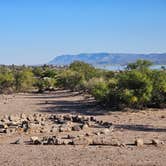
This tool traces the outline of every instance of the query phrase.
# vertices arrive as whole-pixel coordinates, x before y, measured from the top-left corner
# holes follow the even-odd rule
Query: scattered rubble
[[[92,129],[96,127],[103,129],[101,134],[106,134],[112,131],[108,128],[111,126],[111,123],[96,120],[95,117],[82,116],[78,115],[65,115],[53,114],[49,115],[36,113],[35,114],[25,115],[27,114],[13,115],[5,116],[1,118],[0,123],[0,133],[7,133],[5,134],[12,133],[9,131],[16,132],[21,132],[25,133],[29,132],[34,133],[32,132],[45,133],[50,133],[50,132],[54,133],[59,131],[60,132],[65,132],[76,131],[78,132],[82,130],[86,131],[86,130],[91,128]]]
[[[75,115],[65,114],[67,115],[57,114],[42,114],[37,113],[33,114],[26,115],[26,114],[3,116],[0,120],[0,136],[4,136],[6,135],[10,136],[15,134],[21,136],[28,135],[31,136],[30,138],[29,144],[38,145],[83,145],[85,146],[90,145],[94,146],[95,145],[116,146],[121,147],[126,147],[127,145],[120,141],[112,138],[112,136],[114,129],[114,125],[110,122],[99,121],[94,117]],[[142,138],[136,138],[134,145],[140,147],[144,146],[144,142]],[[163,143],[157,139],[152,139],[150,144],[157,146]],[[19,138],[11,144],[21,144],[25,143],[22,138]],[[31,135],[36,135],[32,136]]]
[[[60,114],[38,114],[40,113],[29,114],[21,113],[23,114],[10,115],[6,115],[0,118],[0,136],[10,135],[14,134],[25,135],[23,134],[35,135],[39,134],[50,135],[49,136],[41,138],[35,136],[30,138],[30,143],[35,145],[40,144],[64,144],[62,145],[71,144],[75,145],[78,144],[91,144],[86,142],[88,140],[95,135],[94,132],[97,132],[102,134],[103,135],[107,135],[111,134],[111,132],[110,127],[112,123],[105,122],[101,121],[97,121],[95,117],[91,116],[91,117],[87,116],[73,115],[68,114],[64,115]],[[56,137],[57,135],[61,135],[65,134],[66,132],[66,139],[64,139]],[[19,144],[19,139],[15,141],[15,144]],[[73,132],[75,136],[71,136],[70,133],[71,133]],[[83,137],[79,137],[82,133]],[[54,135],[54,137],[50,136],[51,135]]]

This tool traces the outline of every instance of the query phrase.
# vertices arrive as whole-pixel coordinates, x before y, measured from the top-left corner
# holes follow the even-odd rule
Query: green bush
[[[65,70],[61,71],[57,77],[57,86],[62,87],[60,88],[71,89],[73,92],[73,90],[77,90],[81,89],[82,84],[83,80],[83,77],[81,73],[74,71],[67,69],[69,70]]]
[[[152,83],[148,75],[140,71],[134,70],[131,71],[122,73],[123,74],[119,74],[118,79],[118,86],[121,98],[120,100],[126,104],[127,106],[134,107],[142,107],[147,105],[147,103],[151,100],[153,85],[152,87]]]
[[[94,77],[84,84],[84,85],[90,94],[99,102],[107,103],[106,102],[107,99],[106,99],[108,91],[109,91],[108,87],[108,83],[102,78],[100,77],[98,78]]]
[[[25,69],[18,71],[15,73],[15,87],[17,92],[23,92],[31,90],[33,87],[35,80],[34,76],[31,70],[30,69],[26,69],[25,67]]]
[[[99,76],[99,70],[96,69],[92,66],[86,63],[78,61],[76,61],[72,63],[69,67],[70,70],[77,72],[83,76],[86,81],[94,77]]]
[[[50,91],[54,90],[56,87],[56,79],[47,77],[45,77],[43,78],[37,79],[36,84],[35,82],[35,86],[38,90],[38,92],[42,92],[41,93],[47,90]]]
[[[151,77],[153,84],[152,99],[150,105],[157,107],[165,107],[166,105],[166,72],[164,71],[160,71],[154,70],[152,73]]]
[[[0,93],[5,93],[12,92],[13,91],[14,79],[13,73],[6,71],[2,73],[0,73]]]

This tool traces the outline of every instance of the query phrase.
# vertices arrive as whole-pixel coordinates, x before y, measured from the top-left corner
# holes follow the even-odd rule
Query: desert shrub
[[[116,75],[117,74],[113,71],[102,70],[100,74],[100,76],[104,78],[105,80],[109,81],[110,79],[115,77]]]
[[[120,91],[118,86],[118,82],[119,83],[117,78],[115,77],[109,79],[108,84],[109,92],[107,96],[107,105],[110,107],[117,107],[117,109],[120,105]]]
[[[166,105],[166,72],[164,71],[160,71],[154,70],[153,72],[152,70],[151,79],[153,84],[152,99],[150,103],[151,106],[160,107],[165,107]]]
[[[78,61],[76,61],[72,63],[69,67],[70,70],[75,71],[79,73],[83,76],[86,81],[94,77],[99,76],[99,72],[100,74],[99,70],[96,69],[91,65],[84,62]]]
[[[127,106],[132,107],[141,107],[146,106],[149,101],[151,100],[152,92],[153,86],[152,88],[152,83],[150,79],[147,74],[143,73],[140,71],[136,70],[132,70],[132,71],[121,73],[123,74],[119,74],[118,79],[118,87],[121,98],[120,97],[121,102],[124,102]]]
[[[45,78],[40,78],[36,80],[35,87],[39,90],[37,91],[41,93],[47,90],[50,91],[55,90],[56,86],[56,79],[48,77],[43,77]]]
[[[82,84],[83,80],[83,77],[81,73],[67,69],[69,70],[64,70],[59,73],[57,77],[57,86],[61,87],[62,88],[74,90],[78,90],[81,89]]]
[[[17,92],[23,92],[28,91],[32,89],[35,81],[34,76],[31,70],[27,68],[27,70],[25,67],[25,69],[18,71],[15,73],[15,87]]]
[[[57,71],[54,69],[47,68],[43,71],[42,76],[42,77],[55,78],[57,75]]]
[[[96,78],[96,77],[91,79],[87,82],[86,82],[85,86],[88,90],[91,95],[99,102],[101,102],[106,103],[107,97],[107,95],[109,91],[108,86],[108,84],[103,78],[99,77],[101,78]]]
[[[35,87],[37,88],[39,92],[44,92],[46,90],[50,91],[55,90],[56,86],[56,82],[57,72],[58,74],[57,70],[46,65],[42,66],[41,66],[33,68],[33,72],[36,78],[37,78],[35,83]]]
[[[48,66],[36,66],[38,67],[34,67],[32,71],[35,77],[42,78],[47,77],[51,78],[55,78],[57,74],[57,70],[54,69]]]
[[[0,73],[0,93],[8,93],[9,91],[12,92],[13,91],[14,79],[13,73],[8,71],[4,71],[6,72]]]
[[[42,66],[37,66],[33,68],[32,71],[34,75],[34,76],[39,78],[43,76],[43,74],[44,70],[43,70]]]

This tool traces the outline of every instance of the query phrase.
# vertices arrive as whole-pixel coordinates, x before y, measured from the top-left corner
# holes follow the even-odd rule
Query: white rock
[[[144,142],[142,138],[139,138],[135,140],[135,145],[139,147],[143,146],[144,144]]]

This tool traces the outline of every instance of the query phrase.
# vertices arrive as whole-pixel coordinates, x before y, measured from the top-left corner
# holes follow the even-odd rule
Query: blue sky
[[[0,64],[37,64],[46,63],[57,55],[64,54],[71,54],[96,52],[125,53],[137,53],[166,52],[166,0],[0,0]]]

